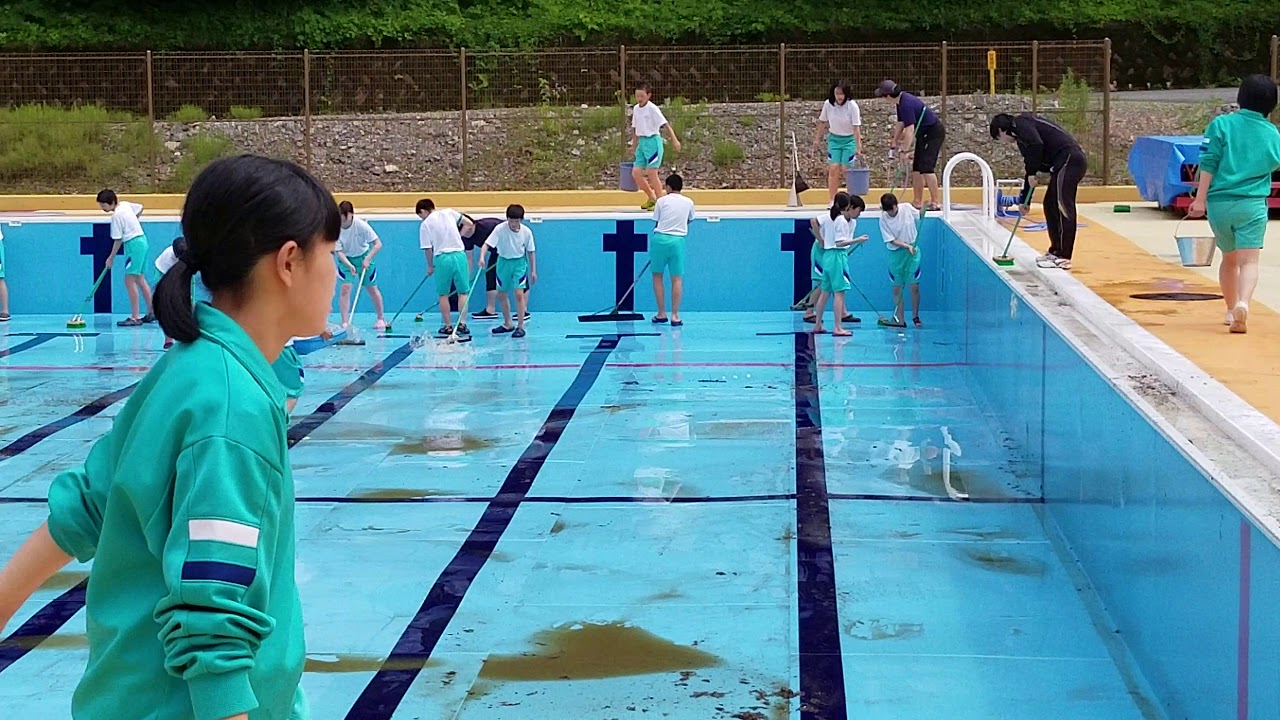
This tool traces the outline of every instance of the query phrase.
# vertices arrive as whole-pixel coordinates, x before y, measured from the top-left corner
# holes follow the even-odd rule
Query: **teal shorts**
[[[1252,198],[1233,200],[1216,200],[1210,199],[1207,203],[1207,217],[1218,247],[1224,254],[1242,249],[1262,249],[1268,221],[1268,210],[1265,199]]]
[[[855,136],[843,136],[829,133],[827,137],[828,157],[829,163],[848,167],[853,165],[853,159],[857,153],[857,142]]]
[[[434,259],[434,272],[435,284],[438,296],[447,296],[454,290],[459,294],[468,294],[470,290],[469,264],[465,252],[458,251],[436,255]]]
[[[286,346],[271,367],[284,390],[287,398],[296,399],[302,395],[305,376],[300,357],[292,346]]]
[[[904,249],[897,249],[889,252],[889,272],[891,284],[895,287],[918,284],[920,278],[921,252],[918,244],[914,255]]]
[[[510,292],[516,290],[527,290],[529,286],[529,265],[526,257],[515,258],[511,259],[499,257],[496,267],[496,271],[498,287],[502,292]]]
[[[338,261],[338,271],[342,284],[359,283],[364,260],[368,253],[353,257],[348,257],[348,261],[356,268],[354,274],[340,261]],[[364,275],[363,286],[368,287],[377,287],[376,263],[371,262]]]
[[[143,276],[147,269],[146,257],[149,245],[146,236],[142,235],[123,242],[123,249],[125,260],[125,276]]]
[[[841,248],[831,248],[823,251],[822,260],[822,276],[820,286],[823,292],[832,293],[847,291],[851,285],[848,269],[848,256]]]
[[[642,169],[657,169],[661,167],[664,149],[663,142],[660,134],[651,136],[643,136],[638,139],[634,161],[634,167]]]
[[[823,246],[821,241],[815,239],[811,246],[810,258],[811,262],[811,280],[816,283],[820,283],[823,275],[822,260],[824,252]]]
[[[683,276],[685,252],[685,237],[656,232],[651,235],[649,243],[649,257],[652,274],[660,275],[667,271],[672,277]]]
[[[6,264],[4,244],[2,240],[0,240],[0,281],[6,278]]]

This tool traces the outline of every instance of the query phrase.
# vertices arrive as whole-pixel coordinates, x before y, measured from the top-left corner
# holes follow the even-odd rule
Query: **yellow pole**
[[[989,74],[989,91],[990,95],[994,96],[996,92],[995,76],[996,66],[996,52],[994,49],[990,49],[987,54],[987,62]]]

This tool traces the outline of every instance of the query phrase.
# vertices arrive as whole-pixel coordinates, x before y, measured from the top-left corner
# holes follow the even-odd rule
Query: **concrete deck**
[[[1248,335],[1231,335],[1222,323],[1226,307],[1222,301],[1150,301],[1130,298],[1132,294],[1154,292],[1198,292],[1218,294],[1216,262],[1211,268],[1183,268],[1180,263],[1173,234],[1179,221],[1172,214],[1136,205],[1130,214],[1116,214],[1108,204],[1081,206],[1081,222],[1087,226],[1079,229],[1073,275],[1098,295],[1208,373],[1274,421],[1280,422],[1280,311],[1280,250],[1280,222],[1271,226],[1266,240],[1272,251],[1264,252],[1260,283],[1251,311]],[[1019,232],[1019,238],[1042,251],[1049,244],[1046,232]],[[1186,221],[1182,234],[1208,234],[1205,221]],[[1031,220],[1040,219],[1038,208]]]

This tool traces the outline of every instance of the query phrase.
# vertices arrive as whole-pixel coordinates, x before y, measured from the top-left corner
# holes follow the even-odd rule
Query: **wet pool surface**
[[[365,347],[330,347],[304,357],[308,379],[289,432],[297,496],[298,577],[306,615],[309,657],[303,683],[315,718],[666,718],[764,720],[783,718],[1121,719],[1154,716],[1087,585],[1043,526],[1038,472],[1009,453],[968,384],[963,334],[926,315],[925,329],[886,330],[866,315],[852,338],[809,337],[797,314],[689,314],[684,327],[577,323],[573,315],[537,314],[524,340],[491,336],[479,322],[471,345],[411,347],[409,332],[429,329],[400,319],[391,338],[364,331]],[[67,335],[62,318],[15,319],[0,341],[0,552],[6,559],[44,516],[43,499],[56,472],[78,465],[161,349],[157,329],[119,329],[102,316],[79,336]],[[0,651],[0,702],[14,718],[65,718],[87,655],[81,607],[87,568],[72,565],[24,605]]]

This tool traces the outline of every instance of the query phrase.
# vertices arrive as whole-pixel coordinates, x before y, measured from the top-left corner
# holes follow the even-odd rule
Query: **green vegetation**
[[[136,176],[147,168],[158,141],[143,119],[128,113],[108,111],[96,106],[85,106],[65,109],[36,104],[0,109],[0,189],[31,192],[50,191],[95,191],[108,184],[121,185],[121,177]]]
[[[210,120],[210,114],[198,106],[190,104],[184,104],[177,110],[169,114],[165,119],[169,122],[187,124],[206,121]]]
[[[1058,119],[1062,126],[1076,136],[1086,133],[1090,123],[1089,113],[1093,90],[1085,80],[1076,76],[1069,68],[1063,77],[1055,95],[1061,109]]]
[[[263,117],[263,112],[261,108],[234,105],[230,107],[230,117],[234,120],[255,120]]]
[[[1180,128],[1185,134],[1198,135],[1203,133],[1214,116],[1221,103],[1213,100],[1208,100],[1189,106],[1180,112],[1178,119]]]
[[[743,149],[739,144],[731,140],[722,140],[716,142],[713,147],[712,157],[712,161],[717,167],[724,168],[731,167],[740,164],[746,156]]]
[[[186,190],[199,172],[210,163],[217,159],[235,154],[234,144],[226,137],[214,134],[198,134],[183,140],[181,147],[181,158],[174,170],[173,175],[166,184],[166,190],[170,192],[182,192]]]

